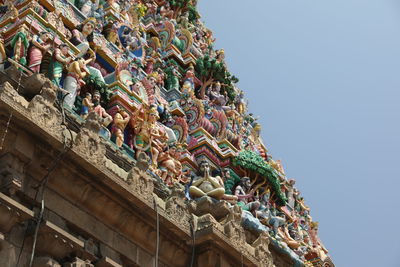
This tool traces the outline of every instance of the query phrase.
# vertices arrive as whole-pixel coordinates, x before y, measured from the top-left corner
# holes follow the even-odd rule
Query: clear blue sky
[[[264,141],[275,159],[282,159],[288,177],[297,179],[297,185],[311,208],[311,216],[320,223],[320,235],[337,267],[400,267],[400,202],[399,198],[400,174],[400,0],[261,0],[257,1],[229,0],[199,0],[199,9],[206,26],[212,29],[217,40],[216,48],[224,48],[229,69],[240,79],[239,87],[244,90],[250,103],[250,110],[261,117]]]

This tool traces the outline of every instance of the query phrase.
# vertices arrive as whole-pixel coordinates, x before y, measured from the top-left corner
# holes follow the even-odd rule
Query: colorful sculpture
[[[75,56],[80,57],[81,57],[85,55],[89,49],[90,47],[89,43],[92,39],[92,35],[94,30],[96,27],[96,19],[92,17],[88,17],[77,29],[72,30],[72,37],[70,41],[79,49],[79,53]]]
[[[94,57],[87,60],[79,57],[73,61],[69,67],[67,76],[64,81],[63,89],[69,93],[65,98],[65,102],[64,100],[65,105],[71,108],[74,104],[76,96],[79,95],[79,90],[84,83],[83,78],[90,74],[89,70],[86,68],[86,64],[87,64],[94,60]]]
[[[152,106],[144,110],[139,108],[136,113],[132,117],[136,119],[133,121],[134,137],[134,146],[137,151],[135,156],[138,157],[140,153],[144,153],[149,152],[151,155],[152,164],[151,167],[155,170],[158,165],[158,158],[159,154],[163,151],[165,146],[165,142],[168,138],[166,134],[162,130],[156,121],[160,118],[156,107]],[[141,112],[144,116],[139,116]]]
[[[7,57],[5,50],[4,44],[4,40],[2,36],[2,34],[0,34],[0,71],[3,71],[4,69],[4,67]]]
[[[220,200],[224,196],[225,192],[223,185],[221,185],[220,178],[214,177],[211,176],[209,163],[206,161],[201,161],[197,178],[195,179],[189,189],[190,195],[193,198],[199,198],[204,196],[208,196]]]
[[[254,189],[251,189],[251,185],[250,180],[248,177],[243,177],[240,181],[239,185],[236,187],[235,191],[235,195],[238,199],[238,205],[244,210],[250,211],[253,215],[257,216],[255,214],[260,205],[259,201],[255,200],[254,191]]]
[[[82,101],[82,104],[81,117],[85,119],[88,115],[88,113],[92,111],[94,107],[94,105],[92,101],[92,96],[88,91],[85,95],[85,97]]]
[[[101,105],[100,103],[101,99],[101,95],[99,91],[95,91],[93,95],[93,104],[94,108],[93,111],[97,113],[102,120],[102,123],[104,127],[106,127],[111,123],[113,119],[111,115],[109,115]]]
[[[27,63],[27,59],[26,59],[28,47],[29,45],[28,37],[26,31],[24,27],[22,27],[19,32],[17,32],[11,41],[11,44],[13,48],[13,54],[12,58],[15,62],[21,64],[19,65],[25,66]]]
[[[28,67],[35,73],[39,73],[40,71],[40,66],[42,62],[43,55],[52,47],[52,43],[53,41],[49,32],[40,32],[39,35],[34,35],[32,41],[32,45],[29,50],[28,53],[29,63]]]
[[[177,182],[179,182],[182,175],[183,175],[182,170],[182,165],[179,161],[180,154],[177,150],[177,146],[174,144],[170,146],[169,147],[167,151],[161,153],[158,159],[159,163],[158,164],[159,167],[158,174],[166,184],[170,186]]]
[[[27,74],[42,72],[65,94],[64,103],[72,112],[78,111],[84,120],[92,110],[102,119],[101,135],[115,142],[117,147],[123,147],[117,156],[124,154],[134,156],[147,170],[149,163],[152,175],[157,176],[168,186],[176,187],[189,181],[189,173],[197,173],[190,186],[186,188],[186,196],[194,199],[206,196],[219,200],[218,205],[234,205],[242,208],[245,219],[257,217],[261,226],[257,231],[268,231],[273,241],[286,251],[294,260],[328,259],[327,251],[318,238],[316,225],[309,216],[310,210],[305,203],[293,180],[288,180],[280,161],[273,161],[261,137],[261,127],[254,115],[248,112],[247,102],[242,91],[236,85],[238,79],[229,72],[225,60],[225,50],[215,50],[213,32],[204,26],[196,10],[196,1],[148,0],[121,1],[117,0],[76,0],[74,4],[78,9],[72,8],[68,2],[57,0],[46,2],[46,9],[41,2],[24,3],[6,0],[0,11],[3,24],[0,41],[0,71],[12,63]],[[221,177],[211,172],[211,163],[221,169]],[[32,14],[27,7],[33,8],[40,17]],[[46,27],[51,33],[42,31]],[[26,27],[27,21],[32,26]]]
[[[64,44],[60,44],[58,48],[54,50],[53,56],[50,63],[47,76],[50,78],[53,83],[59,87],[61,87],[60,83],[62,76],[64,66],[70,63],[72,57],[68,56],[69,50],[69,49],[68,45]]]
[[[117,106],[118,109],[117,112],[114,116],[113,123],[112,132],[115,136],[115,142],[118,147],[122,146],[124,142],[124,131],[127,125],[130,120],[130,116],[129,115],[126,111],[122,110]]]

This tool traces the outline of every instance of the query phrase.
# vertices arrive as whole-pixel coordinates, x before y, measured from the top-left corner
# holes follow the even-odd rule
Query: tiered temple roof
[[[62,192],[74,199],[76,194],[88,194],[98,187],[94,181],[82,192],[66,189],[68,183],[52,182],[47,186],[47,179],[27,181],[31,178],[43,173],[39,165],[31,169],[35,174],[27,174],[25,162],[45,163],[26,154],[27,148],[16,148],[15,140],[25,140],[19,145],[29,147],[46,136],[47,142],[39,151],[46,154],[47,167],[55,169],[66,154],[69,158],[70,172],[87,173],[87,177],[98,176],[98,182],[124,199],[136,207],[136,215],[142,213],[142,219],[153,223],[155,216],[164,213],[176,221],[161,223],[170,230],[169,238],[186,241],[194,236],[194,246],[201,252],[209,240],[214,240],[221,247],[234,247],[237,253],[220,250],[233,259],[240,258],[246,266],[333,266],[327,251],[318,236],[318,223],[313,220],[301,194],[295,187],[295,180],[287,178],[280,160],[274,160],[260,136],[261,127],[254,115],[249,113],[243,91],[236,86],[238,79],[230,73],[225,61],[225,50],[215,50],[213,33],[202,22],[196,8],[196,0],[7,0],[0,5],[0,112],[1,156],[5,162],[17,155],[24,167],[14,171],[11,162],[0,166],[2,204],[14,207],[21,215],[17,222],[45,220],[46,225],[36,228],[43,232],[63,232],[65,240],[87,252],[77,235],[81,231],[98,243],[106,242],[80,224],[63,228],[48,216],[37,211],[40,193],[33,196],[31,190],[49,186],[55,193]],[[46,255],[59,265],[71,261],[71,253],[89,264],[100,266],[120,266],[147,265],[142,261],[127,260],[129,252],[122,253],[116,244],[119,255],[103,256],[99,250],[90,257],[83,252],[53,253],[42,246],[32,250],[37,267],[37,255]],[[167,266],[190,266],[191,258],[174,255],[161,255],[158,260],[159,247],[148,248],[148,240],[137,240],[137,235],[124,228],[126,224],[136,225],[127,219],[122,225],[106,220],[105,225],[114,225],[123,236],[134,239],[156,257],[153,263],[161,262]],[[86,199],[78,201],[83,209],[88,206],[93,214],[101,213],[101,205],[109,212],[113,210],[106,201],[98,200],[102,204],[92,208]],[[29,141],[12,133],[22,131],[37,137]],[[208,266],[200,252],[195,262],[200,266]],[[7,240],[11,227],[1,228],[3,240]],[[98,264],[108,259],[117,265]],[[59,216],[68,221],[69,215],[59,212]],[[17,173],[17,181],[7,173]],[[58,209],[47,204],[46,208],[52,211]],[[26,199],[34,200],[27,208]],[[32,185],[27,189],[23,183]],[[260,253],[266,245],[265,254]]]

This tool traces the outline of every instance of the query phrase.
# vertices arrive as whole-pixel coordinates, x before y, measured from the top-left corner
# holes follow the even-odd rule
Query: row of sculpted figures
[[[211,198],[215,201],[225,201],[242,209],[243,226],[256,231],[267,231],[277,244],[300,261],[326,257],[327,251],[317,236],[318,224],[309,216],[309,209],[294,186],[294,180],[287,179],[279,161],[274,161],[264,145],[260,135],[261,127],[256,116],[249,113],[243,91],[236,86],[238,79],[229,72],[225,62],[225,50],[215,50],[213,33],[205,27],[196,9],[197,1],[141,0],[77,0],[73,2],[62,0],[53,1],[53,10],[37,1],[5,0],[0,7],[0,72],[14,66],[26,76],[41,75],[48,78],[59,89],[58,96],[64,107],[84,121],[90,112],[96,112],[104,124],[100,134],[109,138],[120,151],[130,151],[135,159],[147,159],[149,171],[156,175],[168,186],[179,184],[186,188],[186,196],[194,201],[204,198]],[[250,151],[279,177],[276,187],[271,186],[266,174],[261,174],[261,178],[232,164],[233,158],[243,151]],[[276,194],[283,194],[286,200],[282,203],[276,200]],[[201,138],[210,140],[206,145],[198,145]],[[231,156],[223,156],[227,146]],[[223,148],[219,144],[230,144]]]

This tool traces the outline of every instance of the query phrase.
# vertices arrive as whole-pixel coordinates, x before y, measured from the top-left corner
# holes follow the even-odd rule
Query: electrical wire
[[[195,253],[195,235],[194,222],[192,218],[189,222],[191,235],[192,235],[192,249],[191,262],[190,267],[193,267],[194,263]]]
[[[35,254],[36,245],[38,232],[40,227],[41,222],[43,218],[44,210],[45,206],[44,193],[51,173],[52,173],[69,150],[72,149],[73,143],[73,136],[71,131],[67,128],[70,134],[70,143],[68,146],[66,136],[64,136],[63,145],[63,149],[58,155],[49,169],[47,173],[42,179],[39,183],[36,193],[35,197],[35,201],[40,191],[40,197],[41,209],[39,215],[37,219],[36,224],[34,235],[30,260],[29,267],[32,267]],[[62,121],[60,125],[65,125],[65,112],[63,103],[65,99],[68,94],[63,96],[60,104],[61,108]]]
[[[156,248],[155,263],[155,267],[158,267],[159,248],[159,215],[157,207],[157,203],[155,198],[153,198],[154,202],[154,206],[156,214],[156,233],[157,231],[156,240]]]
[[[34,198],[36,202],[40,194],[40,202],[41,206],[40,211],[36,219],[36,223],[33,240],[31,256],[30,255],[29,267],[32,267],[35,254],[36,245],[38,233],[43,216],[44,212],[45,205],[44,194],[46,187],[48,181],[51,174],[52,173],[69,150],[72,149],[73,143],[73,136],[71,130],[66,127],[69,132],[70,136],[70,143],[68,146],[67,137],[63,134],[64,139],[63,142],[63,149],[57,156],[53,161],[51,165],[48,169],[44,177],[40,180],[38,185],[33,189],[36,189],[36,193]],[[61,99],[61,103],[62,104],[58,103],[61,109],[61,113],[62,119],[61,125],[66,125],[66,116],[63,104],[64,100],[67,95],[66,95]],[[22,253],[26,238],[29,226],[29,224],[25,230],[24,236],[18,258],[15,266],[17,267],[19,263]]]

